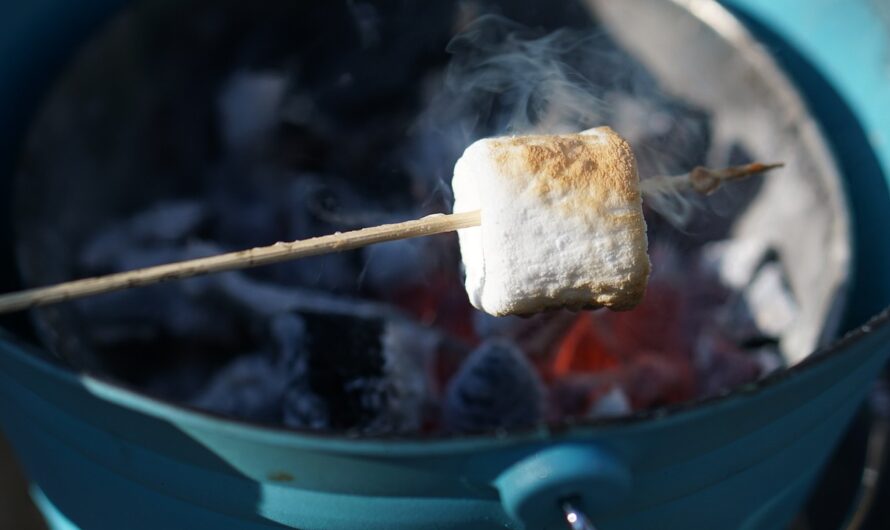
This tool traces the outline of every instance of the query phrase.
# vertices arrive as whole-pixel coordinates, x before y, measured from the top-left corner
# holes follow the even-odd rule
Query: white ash
[[[791,290],[782,265],[777,262],[770,262],[761,267],[752,281],[744,290],[743,297],[753,316],[759,329],[769,336],[780,337],[793,324],[799,313],[798,305]]]
[[[615,386],[608,392],[595,401],[591,406],[587,414],[589,418],[599,418],[616,417],[629,414],[633,411],[629,398],[621,387]]]
[[[739,343],[749,343],[767,339],[778,341],[793,325],[799,314],[798,302],[790,286],[785,267],[777,254],[765,240],[749,237],[711,243],[701,248],[699,263],[704,273],[717,277],[722,284],[734,293],[731,300],[718,309],[718,319],[729,335]]]
[[[737,238],[709,243],[703,246],[700,253],[701,258],[700,262],[707,271],[715,275],[727,286],[738,291],[749,285],[758,269],[768,257],[771,249],[767,240],[748,237],[746,238]]]
[[[382,340],[385,363],[384,367],[387,380],[392,384],[393,397],[390,406],[390,424],[395,425],[398,432],[416,432],[421,428],[427,410],[434,405],[434,397],[431,390],[436,386],[433,376],[432,365],[441,340],[439,336],[420,326],[412,323],[390,321],[387,325]]]

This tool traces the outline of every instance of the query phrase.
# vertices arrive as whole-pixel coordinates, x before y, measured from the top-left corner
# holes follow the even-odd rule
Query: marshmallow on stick
[[[630,309],[639,303],[645,292],[650,266],[647,251],[647,238],[635,158],[628,143],[608,127],[600,127],[577,134],[515,136],[480,140],[468,147],[456,165],[453,179],[454,213],[481,210],[481,226],[459,230],[460,248],[466,274],[465,285],[472,305],[492,315],[527,314],[563,307],[573,309],[604,307],[615,310]]]
[[[457,163],[453,182],[456,201],[453,213],[289,242],[128,271],[0,295],[0,314],[121,290],[208,274],[241,269],[363,247],[367,245],[458,230],[466,273],[466,286],[472,305],[494,315],[523,314],[563,307],[575,309],[603,307],[618,310],[634,308],[644,294],[649,271],[645,222],[641,210],[640,184],[631,147],[607,126],[577,134],[524,136],[486,139],[472,144]],[[648,179],[644,184],[644,195],[689,189],[708,195],[724,183],[782,166],[756,163],[715,170],[699,167],[684,175]]]

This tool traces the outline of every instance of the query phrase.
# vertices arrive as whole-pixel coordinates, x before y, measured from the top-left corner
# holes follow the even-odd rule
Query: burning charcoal
[[[486,339],[499,337],[509,339],[515,343],[532,359],[542,359],[547,357],[552,351],[555,344],[559,343],[577,319],[577,314],[565,310],[541,313],[530,317],[518,317],[514,316],[496,317],[477,311],[473,315],[474,330],[479,338]]]
[[[468,432],[504,428],[519,428],[533,425],[543,419],[544,405],[544,388],[533,366],[516,346],[508,342],[497,340],[490,340],[478,347],[463,364],[448,386],[443,407],[443,421],[447,430],[454,432]]]
[[[632,364],[636,357],[645,356],[655,353],[680,366],[687,366],[690,362],[688,353],[691,348],[691,337],[695,335],[696,325],[689,297],[692,290],[679,272],[682,261],[675,263],[671,256],[665,253],[662,244],[653,247],[654,270],[642,303],[632,311],[614,312],[583,312],[575,315],[573,323],[555,345],[549,370],[557,377],[579,372],[591,373],[604,371],[622,364]]]
[[[553,384],[551,394],[551,408],[555,417],[598,417],[627,414],[631,412],[683,401],[694,397],[695,383],[691,367],[668,354],[633,352],[623,364],[606,367],[594,373],[578,373],[558,377]]]
[[[622,349],[635,349],[639,346],[626,339],[635,339],[634,335],[640,333],[638,322],[630,322],[635,325],[633,331],[627,333],[627,338],[622,337],[620,322],[614,324],[620,325],[605,326],[594,314],[583,312],[575,317],[571,325],[559,339],[547,368],[547,373],[557,378],[583,373],[602,373],[621,364],[624,353]],[[623,347],[619,348],[610,347],[608,343],[617,342]]]
[[[426,278],[424,282],[411,285],[402,285],[390,292],[381,294],[385,299],[418,322],[450,334],[457,340],[473,342],[477,339],[472,327],[472,308],[468,302],[462,288],[456,265],[449,270],[438,270]]]
[[[206,410],[239,418],[257,421],[277,422],[281,421],[283,396],[288,382],[286,375],[268,354],[253,354],[237,358],[215,374],[211,381],[192,401],[192,405]]]
[[[555,408],[573,416],[585,416],[595,409],[597,402],[616,387],[620,388],[634,410],[677,402],[694,397],[695,383],[690,357],[690,338],[696,331],[695,319],[689,310],[691,289],[675,272],[679,264],[657,247],[653,253],[654,273],[643,302],[632,311],[583,313],[577,314],[571,326],[555,344],[545,368],[548,374],[556,380]]]

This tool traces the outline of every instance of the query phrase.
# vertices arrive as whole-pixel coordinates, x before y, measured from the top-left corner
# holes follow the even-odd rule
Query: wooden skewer
[[[435,214],[419,219],[399,223],[389,224],[290,242],[279,242],[272,245],[168,264],[150,267],[103,276],[72,281],[50,286],[30,289],[0,296],[0,314],[61,302],[82,297],[213,273],[249,268],[289,260],[354,249],[381,242],[419,237],[448,232],[480,225],[481,219],[479,211],[447,215]]]
[[[755,174],[764,172],[783,167],[785,163],[777,163],[765,164],[757,162],[719,169],[712,169],[700,166],[685,174],[673,176],[661,176],[649,178],[640,182],[640,190],[643,195],[656,195],[668,192],[677,192],[690,189],[703,195],[708,195],[714,192],[724,183],[745,178]]]
[[[415,220],[373,227],[290,242],[279,242],[272,245],[179,262],[73,281],[0,295],[0,314],[12,312],[88,296],[214,273],[255,267],[284,261],[354,249],[381,242],[427,236],[481,225],[481,211],[449,214],[436,214]],[[676,189],[693,189],[701,193],[709,193],[723,182],[765,171],[781,165],[750,164],[719,170],[698,167],[688,174],[672,177],[660,177],[644,181],[641,186],[642,194],[659,193],[668,187]]]

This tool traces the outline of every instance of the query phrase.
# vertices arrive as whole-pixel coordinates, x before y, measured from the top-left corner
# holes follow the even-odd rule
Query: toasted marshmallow
[[[529,314],[549,309],[565,308],[574,309],[605,307],[615,310],[630,309],[639,303],[645,291],[650,268],[647,252],[647,238],[635,158],[628,143],[608,127],[600,127],[577,134],[513,136],[479,140],[468,147],[456,164],[452,183],[455,198],[454,213],[481,210],[481,226],[459,230],[460,247],[466,275],[465,286],[472,305],[492,315]]]

